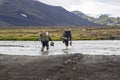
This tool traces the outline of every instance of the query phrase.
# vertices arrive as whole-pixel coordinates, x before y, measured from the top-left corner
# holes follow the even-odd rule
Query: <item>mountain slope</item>
[[[20,26],[94,26],[99,25],[88,21],[88,20],[81,18],[81,17],[74,14],[68,11],[61,7],[57,6],[51,6],[40,2],[36,0],[0,0],[0,20],[8,25],[9,23],[9,25]]]
[[[87,15],[79,11],[73,11],[71,12],[83,18],[84,19],[88,20],[88,21],[102,25],[113,26],[120,26],[120,17],[114,18],[116,17],[110,17],[107,15],[102,15],[97,18],[91,17],[92,16],[87,16]]]

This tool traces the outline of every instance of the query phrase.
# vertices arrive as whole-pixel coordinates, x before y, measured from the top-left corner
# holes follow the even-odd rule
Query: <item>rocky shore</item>
[[[40,56],[26,56],[4,55],[0,55],[0,80],[120,80],[120,56],[111,55],[107,56],[109,55],[84,55],[77,53],[75,54],[58,55],[50,56],[46,55]]]

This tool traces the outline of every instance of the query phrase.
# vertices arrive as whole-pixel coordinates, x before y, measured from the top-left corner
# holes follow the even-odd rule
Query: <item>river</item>
[[[39,41],[0,41],[0,54],[16,55],[25,55],[34,56],[49,55],[54,55],[69,54],[79,53],[82,54],[97,55],[120,55],[120,41],[118,40],[89,40],[91,41],[87,40],[83,41],[82,40],[80,41],[72,41],[72,46],[70,46],[68,50],[65,50],[65,45],[61,42],[63,41],[54,41],[55,45],[56,46],[50,46],[50,47],[49,51],[47,51],[41,52],[41,42]]]

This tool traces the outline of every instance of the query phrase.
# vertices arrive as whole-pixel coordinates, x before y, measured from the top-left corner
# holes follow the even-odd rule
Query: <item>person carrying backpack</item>
[[[72,36],[71,29],[67,29],[69,30],[64,30],[62,37],[61,37],[63,41],[63,44],[64,42],[67,50],[70,43],[71,46],[72,44]]]
[[[39,32],[40,38],[41,44],[42,42],[42,47],[41,51],[44,51],[45,46],[47,51],[49,50],[49,41],[51,41],[51,43],[55,44],[52,42],[52,40],[50,36],[49,35],[48,31],[45,32],[41,33],[43,32]]]

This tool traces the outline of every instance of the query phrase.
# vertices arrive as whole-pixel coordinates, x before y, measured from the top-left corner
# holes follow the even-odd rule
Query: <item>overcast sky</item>
[[[66,9],[70,11],[72,11],[77,10],[82,12],[88,15],[94,16],[94,17],[99,15],[102,14],[107,14],[111,16],[118,17],[119,16],[120,18],[120,0],[38,0],[40,1],[47,4],[57,6],[61,6]]]

